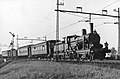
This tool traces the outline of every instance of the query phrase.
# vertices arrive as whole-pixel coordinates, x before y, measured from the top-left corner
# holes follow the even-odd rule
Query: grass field
[[[89,65],[79,65],[75,64],[61,63],[52,62],[42,61],[16,61],[18,62],[13,62],[0,69],[0,79],[120,79],[120,70],[116,69],[112,69],[109,67],[105,67],[103,68],[95,66]]]

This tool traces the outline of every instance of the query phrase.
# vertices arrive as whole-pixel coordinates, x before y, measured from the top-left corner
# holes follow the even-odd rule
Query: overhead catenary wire
[[[113,2],[99,10],[94,13],[96,13],[110,6],[119,1],[120,0],[117,0]],[[73,14],[67,13],[68,14],[76,16],[85,18],[85,19],[90,17],[85,17]],[[67,12],[62,12],[65,13]],[[93,18],[92,17],[92,19],[93,19]],[[94,19],[95,19],[95,18],[94,17]]]
[[[100,24],[93,26],[96,27],[104,25],[104,23],[102,23]]]
[[[110,6],[119,1],[120,0],[116,0],[118,1],[115,1],[108,5],[97,11],[96,12],[96,13]],[[97,25],[94,26],[96,27],[104,25],[104,23]],[[79,15],[75,15],[73,16],[78,16],[79,18]],[[89,17],[84,17],[86,18],[84,20],[87,18]],[[80,31],[75,31],[78,32]],[[81,17],[81,16],[80,15],[80,17]],[[74,31],[74,33],[75,33],[75,32]]]
[[[110,6],[119,1],[120,0],[117,0],[113,2],[108,5],[97,11],[96,12],[96,13]],[[82,20],[84,20],[89,17],[86,17],[82,16],[69,13],[65,13],[67,14],[79,17],[86,18]],[[62,28],[59,29],[62,30],[75,24],[79,23],[80,22],[77,22],[73,23],[69,25]],[[57,31],[52,31],[54,32],[51,32],[45,35],[46,36],[47,36]],[[100,26],[104,24],[99,24],[101,25],[97,25]],[[93,18],[91,19],[95,19],[97,18]],[[96,27],[96,26],[95,25],[95,27]]]
[[[62,30],[75,24],[80,23],[78,22],[79,21],[75,22],[62,28],[59,29]],[[51,34],[56,32],[57,31],[52,31],[54,32],[51,32],[43,36],[47,36]]]
[[[118,1],[115,1],[108,5],[99,10],[94,13],[96,13],[110,6],[120,0],[116,0]],[[79,17],[82,17],[86,19],[87,18],[88,18],[90,17],[86,17],[82,16],[69,13],[63,12],[64,13],[72,15]],[[100,19],[98,18],[94,18],[95,19]],[[93,18],[92,18],[92,19],[93,19]]]
[[[63,35],[61,36],[65,37],[69,34],[69,35],[73,34],[71,35],[78,35],[75,33],[81,32],[83,31],[78,30],[80,31],[74,31],[76,32],[68,33],[67,35]]]
[[[85,18],[83,19],[82,20],[88,19],[90,17],[86,17],[74,14],[65,12],[61,12],[64,13],[75,16]],[[90,18],[93,19],[109,19],[107,18],[102,18],[96,17],[98,18]]]
[[[60,30],[64,30],[65,29],[78,23],[82,21],[83,20],[85,20],[83,19],[81,20],[80,20],[71,24],[67,25],[67,26],[60,28]],[[51,34],[56,32],[57,31],[52,31],[54,32],[51,32],[43,36],[47,36]]]
[[[113,2],[108,5],[97,11],[96,12],[96,13],[100,11],[101,11],[101,10],[106,8],[119,1],[120,0],[117,0]],[[65,13],[67,14],[79,17],[86,18],[82,20],[84,20],[89,17],[86,17],[82,16],[69,13]],[[60,29],[60,30],[63,29],[64,29],[75,24],[76,24],[76,22],[72,24],[71,24]],[[52,31],[54,32],[51,32],[45,35],[48,35],[57,31]],[[86,1],[85,5],[87,3]],[[96,19],[95,17],[94,19]],[[93,19],[93,18],[92,17],[92,19]],[[98,18],[97,17],[97,19],[98,19]]]
[[[63,30],[67,28],[76,24],[80,22],[80,20],[76,22],[75,22],[64,27],[60,28],[60,30]],[[54,32],[51,32],[43,36],[47,36],[51,34],[56,32],[57,31],[52,31]],[[81,19],[81,21],[84,20],[86,19]],[[95,19],[97,18],[92,18]]]
[[[84,3],[80,5],[82,6],[86,6],[90,0],[87,0],[83,1]],[[85,1],[86,1],[86,2],[85,3]]]
[[[117,0],[113,2],[104,7],[99,10],[94,13],[96,13],[110,6],[119,1],[120,0]]]
[[[67,26],[60,29],[61,30],[71,26],[80,22],[76,22],[74,23],[73,23]],[[94,26],[96,30],[96,26],[97,27],[104,25],[104,23],[102,23]],[[78,32],[82,32],[80,31],[76,31],[68,34],[73,34]],[[49,35],[56,32],[56,31],[52,32],[48,34]],[[65,36],[64,34],[63,36]],[[47,34],[46,35],[47,37]]]
[[[79,21],[75,22],[62,28],[59,29],[62,30],[69,27],[74,25],[80,22],[77,22]]]
[[[78,15],[65,12],[62,13],[64,13],[75,16],[84,18],[88,18],[83,16]]]
[[[68,25],[64,27],[60,28],[60,30],[63,30],[76,24],[83,20],[85,20],[86,19],[82,19],[82,20],[80,20],[71,24]],[[47,36],[51,34],[56,32],[57,31],[52,31],[54,32],[51,32],[43,36]],[[96,25],[95,27],[103,25],[104,24],[98,24],[100,25]]]

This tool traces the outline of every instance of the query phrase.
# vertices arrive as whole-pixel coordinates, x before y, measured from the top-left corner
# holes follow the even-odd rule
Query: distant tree
[[[111,53],[114,54],[118,53],[117,52],[115,48],[116,47],[112,47],[111,49]]]
[[[111,58],[113,59],[117,59],[117,55],[116,57],[117,52],[114,46],[113,48],[112,46],[111,51]]]

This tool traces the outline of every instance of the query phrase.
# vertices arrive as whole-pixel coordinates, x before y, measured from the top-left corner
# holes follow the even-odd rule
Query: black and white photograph
[[[120,79],[120,0],[0,0],[0,79]]]

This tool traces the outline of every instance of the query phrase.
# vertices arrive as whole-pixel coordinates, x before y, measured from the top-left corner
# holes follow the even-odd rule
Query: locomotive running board
[[[88,50],[81,50],[75,51],[78,53],[85,53],[90,52],[90,49],[86,49]]]

